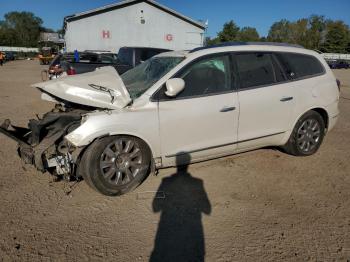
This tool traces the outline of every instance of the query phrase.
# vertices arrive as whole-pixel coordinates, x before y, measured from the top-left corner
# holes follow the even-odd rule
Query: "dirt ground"
[[[338,70],[334,72],[342,82],[340,106],[341,116],[335,128],[326,138],[319,152],[314,156],[302,158],[290,156],[273,149],[263,149],[207,162],[191,165],[184,176],[176,176],[177,169],[162,169],[158,176],[151,176],[135,191],[119,198],[106,197],[94,192],[83,182],[76,184],[64,182],[56,182],[47,174],[43,174],[31,168],[24,169],[16,152],[16,143],[0,134],[0,261],[40,260],[85,261],[149,261],[152,254],[152,261],[199,261],[203,258],[210,261],[350,261],[350,70]],[[40,81],[40,67],[37,61],[15,61],[0,67],[0,120],[11,118],[16,124],[25,125],[30,118],[35,118],[35,113],[43,113],[51,108],[51,104],[40,100],[40,93],[28,85]],[[178,257],[183,252],[186,257]]]

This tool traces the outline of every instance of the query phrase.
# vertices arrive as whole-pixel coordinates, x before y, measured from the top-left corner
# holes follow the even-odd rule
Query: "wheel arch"
[[[314,108],[308,111],[311,111],[312,110],[320,114],[323,119],[325,124],[325,128],[328,129],[329,121],[329,117],[328,113],[324,108],[319,107],[315,108]]]
[[[151,147],[149,142],[145,139],[139,136],[133,134],[125,133],[118,133],[116,134],[105,134],[95,138],[91,142],[86,145],[82,146],[79,150],[77,150],[74,157],[72,158],[75,160],[75,164],[78,165],[79,165],[82,158],[87,149],[95,142],[103,138],[115,136],[127,136],[139,139],[143,141],[147,147],[150,153],[151,163],[151,172],[155,172],[156,167],[155,166],[154,156],[154,152]]]
[[[150,152],[152,160],[155,154],[155,152],[151,145],[149,141],[141,136],[125,132],[121,132],[123,133],[115,133],[105,134],[97,137],[87,144],[81,147],[82,148],[78,154],[76,159],[81,158],[81,157],[88,147],[96,141],[106,137],[119,136],[127,136],[136,138],[142,140],[147,146]]]
[[[320,114],[322,118],[323,119],[325,124],[325,128],[327,129],[329,124],[329,115],[326,109],[322,107],[311,107],[310,109],[304,110],[300,113],[298,115],[294,120],[292,127],[292,129],[293,129],[300,118],[305,114],[310,111],[314,111]]]
[[[286,144],[296,124],[301,117],[305,114],[310,111],[314,111],[320,114],[325,124],[325,128],[327,131],[329,124],[329,115],[326,109],[322,107],[312,107],[308,109],[301,112],[294,120],[294,121],[287,132],[282,141],[281,144]]]

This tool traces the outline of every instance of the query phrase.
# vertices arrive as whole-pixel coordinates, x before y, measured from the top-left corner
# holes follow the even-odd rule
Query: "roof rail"
[[[273,42],[224,42],[226,43],[222,43],[211,46],[203,47],[199,47],[194,49],[189,52],[192,53],[193,53],[197,51],[209,49],[213,48],[224,47],[236,46],[251,45],[259,45],[276,46],[293,47],[300,48],[304,48],[303,46],[296,44],[285,43]]]

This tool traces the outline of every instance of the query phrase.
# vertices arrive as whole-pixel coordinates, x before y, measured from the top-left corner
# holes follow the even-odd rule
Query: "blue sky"
[[[291,20],[307,17],[313,14],[319,14],[331,19],[339,19],[343,20],[350,25],[350,0],[295,0],[291,1],[277,0],[246,0],[244,1],[226,0],[158,0],[158,2],[194,19],[209,20],[208,36],[215,36],[217,32],[221,30],[222,26],[226,21],[233,20],[241,27],[246,26],[256,27],[261,36],[267,35],[269,29],[272,23],[284,18]],[[111,3],[118,2],[118,0],[61,0],[57,1],[43,0],[0,0],[0,19],[2,19],[4,14],[10,11],[30,11],[44,20],[44,26],[55,29],[59,29],[62,25],[64,16],[102,6]]]

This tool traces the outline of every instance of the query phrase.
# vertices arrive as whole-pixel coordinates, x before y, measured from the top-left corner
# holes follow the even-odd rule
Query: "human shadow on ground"
[[[209,215],[211,212],[211,205],[204,188],[202,180],[191,176],[188,172],[188,163],[190,163],[190,155],[187,153],[181,153],[176,160],[178,168],[176,173],[162,179],[158,192],[164,192],[165,198],[159,198],[155,197],[153,201],[153,212],[161,212],[160,221],[155,239],[154,248],[150,258],[150,262],[167,261],[204,261],[205,253],[205,244],[202,220],[202,213]],[[185,163],[187,165],[180,166],[178,165]]]

